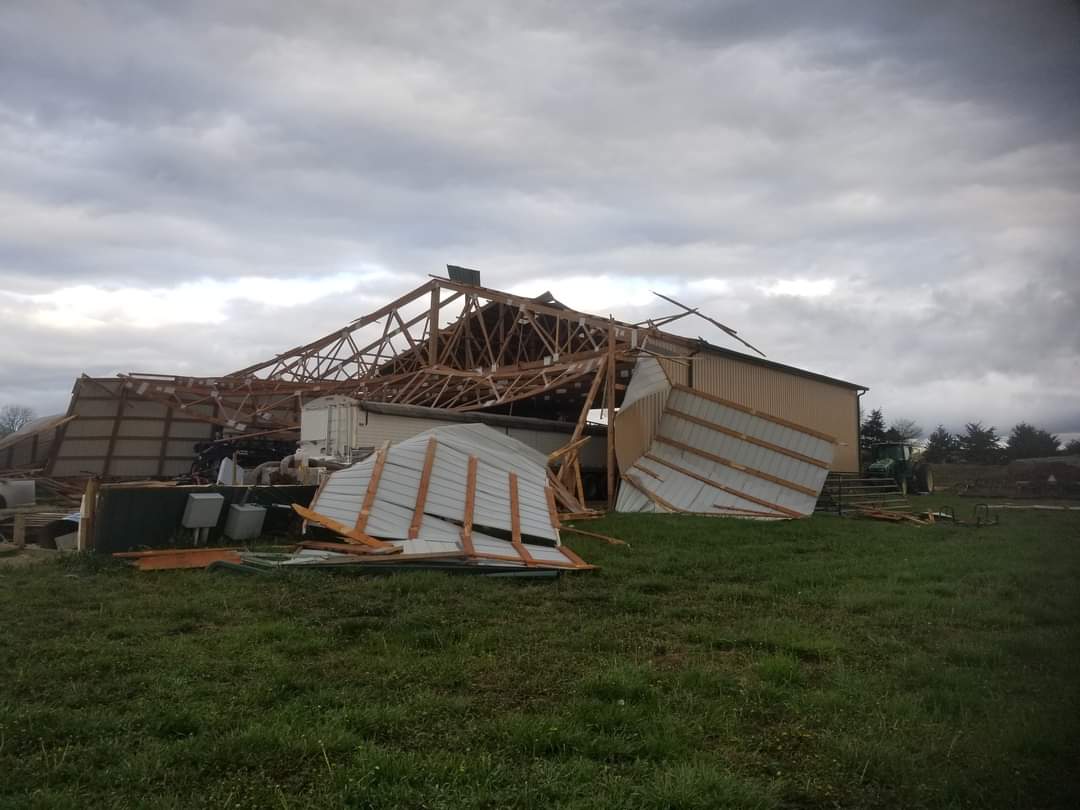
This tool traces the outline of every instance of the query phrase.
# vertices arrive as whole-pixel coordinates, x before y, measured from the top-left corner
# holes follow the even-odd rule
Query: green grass
[[[772,524],[686,517],[614,516],[587,526],[631,541],[628,549],[568,535],[568,544],[603,571],[534,584],[422,573],[376,578],[302,572],[263,578],[192,572],[134,573],[110,561],[82,560],[0,570],[0,808],[334,807],[519,808],[1076,807],[1080,788],[1080,514],[1006,512],[999,528],[911,527],[826,517]]]

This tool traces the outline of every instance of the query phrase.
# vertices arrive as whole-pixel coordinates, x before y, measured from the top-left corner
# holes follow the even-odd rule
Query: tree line
[[[1045,457],[1056,455],[1080,455],[1080,440],[1074,439],[1063,446],[1057,435],[1025,422],[1016,424],[1007,436],[999,435],[995,426],[986,426],[980,421],[966,423],[962,432],[952,433],[940,424],[927,438],[923,446],[922,457],[929,462],[938,463],[954,461],[977,464],[1001,464],[1015,459]],[[868,454],[875,443],[896,441],[912,442],[923,437],[923,430],[911,419],[896,419],[887,427],[881,408],[871,411],[861,424],[861,449]]]

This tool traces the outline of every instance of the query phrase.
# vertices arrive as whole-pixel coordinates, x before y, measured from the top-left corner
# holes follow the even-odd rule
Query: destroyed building
[[[661,423],[674,419],[675,399],[701,398],[731,412],[769,423],[742,430],[720,424],[710,437],[747,443],[750,464],[714,452],[709,465],[775,484],[777,479],[794,485],[792,498],[821,485],[814,470],[858,473],[859,396],[866,387],[666,331],[669,323],[703,315],[672,300],[678,312],[636,324],[570,309],[549,294],[532,298],[481,287],[474,271],[451,267],[451,278],[436,277],[381,308],[312,341],[221,377],[195,377],[125,373],[112,378],[81,377],[76,381],[67,413],[51,423],[47,453],[34,449],[34,464],[50,478],[95,476],[106,479],[172,478],[190,473],[197,456],[211,452],[224,457],[241,442],[247,447],[265,446],[269,459],[304,439],[326,452],[327,443],[364,456],[385,440],[401,441],[438,425],[477,420],[513,436],[561,463],[560,481],[583,502],[604,495],[614,505],[617,485],[641,484],[675,441]],[[327,403],[347,408],[349,437],[331,439]],[[830,444],[829,453],[792,449],[809,437]],[[770,439],[753,436],[754,430],[787,425]],[[597,410],[617,414],[604,425],[589,420]],[[317,435],[301,436],[306,410]],[[738,508],[750,512],[765,508],[742,500]],[[790,471],[778,475],[757,467]],[[738,341],[736,331],[717,325]]]

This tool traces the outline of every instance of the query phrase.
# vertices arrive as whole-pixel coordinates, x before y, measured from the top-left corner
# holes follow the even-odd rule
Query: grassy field
[[[999,528],[907,527],[830,517],[771,524],[686,517],[614,516],[588,526],[629,539],[630,549],[567,536],[571,547],[604,570],[543,585],[424,573],[375,578],[309,572],[264,578],[193,572],[134,573],[108,561],[79,560],[0,570],[0,807],[469,808],[1076,807],[1080,790],[1080,514],[1006,513]]]

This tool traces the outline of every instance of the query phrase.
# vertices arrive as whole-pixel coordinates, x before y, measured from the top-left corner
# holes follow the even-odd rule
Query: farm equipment
[[[926,462],[916,461],[912,456],[912,445],[905,442],[882,442],[872,446],[873,459],[866,469],[866,476],[870,478],[887,478],[895,481],[902,494],[906,496],[910,492],[920,492],[933,493],[934,489],[933,473]]]

